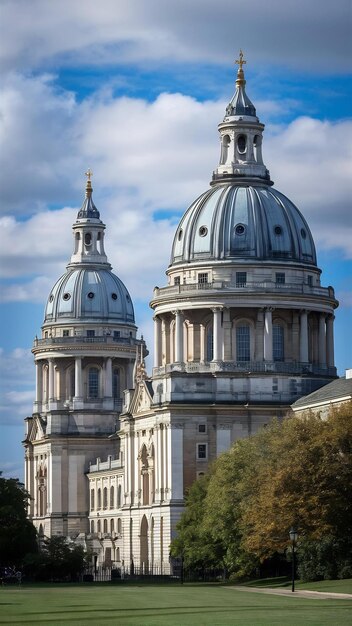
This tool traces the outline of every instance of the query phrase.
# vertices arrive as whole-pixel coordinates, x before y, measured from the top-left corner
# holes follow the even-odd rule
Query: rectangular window
[[[312,275],[308,275],[307,280],[308,286],[312,287],[313,285],[313,277]]]
[[[87,337],[91,337],[89,338],[95,337],[95,330],[87,330]]]
[[[247,280],[247,273],[245,272],[236,272],[236,286],[238,287],[242,287],[246,286]]]
[[[202,434],[206,433],[206,424],[199,424],[198,427],[198,432]]]
[[[69,330],[63,330],[63,337],[68,337],[69,335]]]
[[[202,460],[206,460],[207,458],[207,444],[197,444],[197,459]]]
[[[241,362],[246,361],[250,361],[250,328],[248,324],[244,325],[238,326],[236,328],[236,357],[237,361]]]
[[[276,273],[276,284],[285,284],[285,273]]]
[[[284,329],[281,325],[273,324],[273,361],[284,361]]]
[[[114,339],[118,339],[120,336],[120,331],[116,331],[116,329],[113,333],[113,337]]]
[[[199,273],[198,276],[198,284],[207,284],[208,282],[208,273]]]
[[[180,276],[176,276],[175,278],[174,276],[174,285],[176,286],[180,285]]]

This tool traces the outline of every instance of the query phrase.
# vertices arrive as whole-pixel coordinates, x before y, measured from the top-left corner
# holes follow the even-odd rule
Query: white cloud
[[[266,0],[254,0],[250,3],[239,0],[223,0],[220,7],[211,0],[168,0],[130,0],[123,2],[112,0],[101,0],[98,4],[93,0],[64,0],[48,2],[44,0],[5,0],[2,4],[1,60],[4,67],[39,67],[62,62],[97,64],[132,63],[202,61],[206,63],[222,62],[232,57],[239,47],[243,45],[255,63],[288,63],[304,70],[313,68],[327,71],[348,69],[350,54],[350,4],[348,0],[338,0],[333,7],[318,0]]]
[[[1,385],[0,418],[0,423],[10,425],[22,424],[24,417],[32,412],[32,406],[35,394],[35,386],[34,381],[35,377],[32,353],[27,349],[17,348],[10,352],[6,352],[1,349],[0,354]]]
[[[7,281],[3,286],[2,299],[8,301],[45,301],[52,284],[64,271],[72,250],[71,226],[79,206],[50,211],[42,208],[45,201],[63,203],[68,195],[77,198],[77,206],[82,200],[84,182],[77,179],[89,164],[94,170],[94,199],[107,226],[107,251],[115,272],[123,279],[134,298],[149,299],[155,284],[163,284],[177,217],[207,186],[219,156],[217,125],[223,114],[225,102],[217,101],[200,102],[183,94],[162,94],[152,102],[100,93],[79,103],[65,92],[57,92],[47,77],[25,78],[11,76],[5,87],[5,94],[12,93],[3,104],[3,160],[0,167],[4,180],[3,206],[7,215],[0,219],[0,276],[17,279],[12,283]],[[278,189],[294,201],[307,219],[319,248],[339,248],[345,256],[351,256],[351,214],[349,209],[351,193],[348,171],[351,160],[351,122],[342,121],[334,123],[303,117],[278,127],[268,124],[263,145],[264,158]],[[27,214],[29,207],[36,213],[23,221],[10,215],[15,204],[19,214]],[[14,117],[11,102],[21,103]],[[160,211],[172,218],[157,220]],[[13,121],[18,115],[20,119],[19,132]],[[273,111],[277,103],[268,102],[267,107]],[[77,182],[82,190],[77,192]]]

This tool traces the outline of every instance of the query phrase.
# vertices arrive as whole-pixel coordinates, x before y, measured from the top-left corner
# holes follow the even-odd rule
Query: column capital
[[[176,309],[172,311],[172,314],[175,316],[179,315],[183,315],[184,313],[185,312],[181,309]]]
[[[214,313],[223,311],[223,307],[221,306],[214,306],[216,307],[211,307],[212,312]]]
[[[265,307],[264,306],[264,311],[267,312],[273,312],[275,309],[275,307],[269,306]]]

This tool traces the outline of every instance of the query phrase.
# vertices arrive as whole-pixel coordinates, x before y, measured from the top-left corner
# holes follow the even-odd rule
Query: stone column
[[[153,319],[154,319],[154,367],[160,367],[161,363],[161,354],[162,332],[162,325],[160,317],[156,315]]]
[[[255,335],[255,347],[254,360],[259,362],[263,361],[264,357],[264,311],[261,307],[257,312],[256,328]]]
[[[202,323],[200,326],[200,362],[204,362],[206,358],[206,338],[205,327]]]
[[[54,363],[52,359],[49,359],[48,363],[49,367],[49,374],[48,379],[49,377],[48,384],[48,392],[49,390],[48,397],[49,401],[53,401],[55,398],[55,382],[54,378],[55,374]]]
[[[308,313],[306,310],[302,310],[300,314],[300,363],[308,363]]]
[[[78,398],[82,398],[83,396],[82,372],[82,358],[80,357],[76,357],[75,360],[75,397]]]
[[[168,425],[164,423],[162,432],[163,440],[163,493],[163,497],[164,501],[168,499],[168,442]]]
[[[223,309],[223,357],[224,361],[230,361],[233,359],[232,354],[232,337],[230,315],[230,310],[226,308],[227,309]]]
[[[326,367],[326,327],[325,314],[321,313],[319,317],[318,345],[319,365],[322,367]]]
[[[162,328],[162,364],[165,365],[170,363],[170,327],[169,320],[162,318],[161,324]]]
[[[104,396],[110,398],[112,397],[112,359],[113,358],[109,357],[105,359],[105,367],[104,392]]]
[[[264,360],[269,362],[273,360],[273,344],[272,321],[272,310],[274,309],[270,308],[265,309],[264,328]]]
[[[327,318],[326,330],[327,346],[327,363],[328,367],[334,367],[334,326],[333,328],[335,316],[330,314]]]
[[[184,353],[183,355],[184,350],[183,329],[183,312],[179,310],[175,311],[175,362],[180,363],[184,362]]]
[[[35,405],[36,403],[38,409],[40,409],[40,406],[42,402],[43,390],[43,376],[42,363],[41,361],[37,361],[35,362],[36,372],[36,388]]]
[[[222,343],[221,312],[221,308],[217,307],[212,309],[213,313],[213,361],[218,361],[222,360]]]

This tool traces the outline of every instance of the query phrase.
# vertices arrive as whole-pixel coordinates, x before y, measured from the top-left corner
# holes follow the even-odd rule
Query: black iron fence
[[[181,564],[174,564],[172,568],[168,567],[155,566],[141,567],[133,566],[127,567],[114,567],[104,566],[94,567],[86,569],[82,575],[82,582],[136,582],[141,581],[153,583],[168,582],[176,582],[180,583],[187,582],[224,582],[226,579],[226,571],[222,569],[197,569],[183,568]]]

